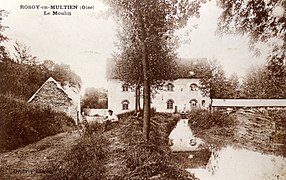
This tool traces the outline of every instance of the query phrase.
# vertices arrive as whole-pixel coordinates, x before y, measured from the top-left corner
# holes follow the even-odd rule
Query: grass
[[[64,155],[63,161],[59,161],[53,165],[53,174],[49,175],[46,179],[52,180],[55,179],[79,179],[77,180],[86,179],[94,179],[96,180],[105,179],[106,169],[104,165],[106,159],[107,153],[107,147],[109,143],[107,139],[102,135],[102,125],[94,123],[92,129],[84,132],[81,137],[79,143],[74,146],[71,151]]]
[[[26,102],[2,95],[0,95],[0,124],[1,122],[0,131],[0,152],[8,151],[14,149],[33,143],[45,137],[57,134],[61,132],[68,131],[75,129],[74,120],[63,113],[54,112],[50,109],[44,109],[38,106],[27,104]]]

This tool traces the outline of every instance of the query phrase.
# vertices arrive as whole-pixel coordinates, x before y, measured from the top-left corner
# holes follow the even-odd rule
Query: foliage
[[[200,132],[204,132],[205,130],[212,129],[219,129],[216,133],[219,135],[224,135],[229,136],[233,135],[234,119],[229,115],[224,112],[215,111],[213,112],[208,111],[204,110],[198,110],[194,111],[191,111],[188,116],[190,126],[195,133]]]
[[[258,67],[253,67],[249,69],[249,71],[246,76],[243,82],[242,89],[243,90],[242,93],[244,98],[267,98],[267,88],[264,87],[267,87],[267,72],[264,66],[256,66]]]
[[[274,99],[279,98],[286,98],[286,89],[284,82],[283,76],[282,74],[279,81],[277,78],[273,78],[273,73],[270,72],[266,66],[258,66],[256,67],[251,67],[243,82],[242,87],[242,96],[245,98],[264,98],[268,99],[270,98]]]
[[[2,22],[3,18],[7,16],[8,14],[8,12],[4,10],[0,9],[0,43],[8,39],[5,35],[2,34],[2,33],[7,27],[2,24]],[[5,60],[6,60],[8,56],[9,56],[5,47],[0,44],[0,61]]]
[[[30,65],[32,66],[37,64],[37,60],[35,56],[32,56],[29,52],[30,48],[26,46],[25,45],[18,42],[15,42],[14,48],[16,52],[14,55],[15,56],[14,61],[19,64],[25,64]]]
[[[162,85],[161,80],[170,80],[174,78],[176,63],[174,60],[175,56],[174,50],[177,46],[176,43],[176,39],[173,34],[175,29],[185,25],[187,18],[192,15],[199,15],[199,9],[201,1],[191,2],[187,0],[181,1],[136,1],[124,0],[118,1],[106,0],[107,4],[111,6],[116,19],[121,25],[118,35],[120,40],[119,45],[121,52],[114,58],[117,60],[116,77],[132,85],[144,82],[143,81],[143,65],[141,61],[143,54],[142,48],[143,44],[146,44],[148,60],[148,76],[152,85],[158,86]]]
[[[189,0],[175,1],[166,1],[160,0],[156,1],[150,0],[142,1],[134,0],[106,0],[106,2],[111,8],[111,10],[117,21],[121,26],[121,31],[119,35],[121,50],[120,54],[115,58],[124,61],[119,67],[119,77],[123,80],[133,85],[143,85],[143,112],[144,123],[143,130],[145,138],[148,142],[150,127],[150,114],[151,92],[151,86],[155,87],[162,86],[165,80],[170,80],[174,78],[174,59],[175,55],[174,51],[176,46],[174,39],[174,30],[179,27],[186,26],[187,18],[192,15],[199,15],[198,10],[201,3],[206,0],[201,0],[190,2]],[[138,97],[134,99],[138,101]],[[122,72],[120,69],[124,69]]]
[[[242,0],[232,1],[219,0],[219,6],[223,9],[218,26],[218,31],[222,33],[236,33],[249,36],[251,49],[254,50],[255,54],[260,54],[259,43],[267,44],[269,52],[267,67],[269,79],[272,78],[271,82],[273,85],[271,88],[274,94],[273,98],[277,97],[280,92],[285,99],[285,92],[281,92],[285,87],[285,80],[286,74],[285,70],[286,66],[286,29],[286,18],[285,13],[286,5],[286,1],[274,0],[250,0],[246,1]]]
[[[45,60],[42,65],[45,67],[45,66],[47,63],[47,61],[49,61],[48,71],[47,71],[49,76],[51,76],[56,80],[61,83],[62,86],[68,85],[67,86],[76,88],[78,92],[80,91],[81,87],[81,80],[80,76],[75,73],[75,72],[71,70],[70,66],[66,64],[62,64],[52,63],[54,62],[50,60]]]
[[[208,62],[203,62],[199,64],[196,65],[197,69],[197,73],[199,73],[200,82],[201,84],[200,89],[202,90],[203,94],[210,97],[211,98],[218,98],[222,99],[227,98],[234,98],[235,93],[232,91],[236,91],[236,89],[238,85],[238,80],[231,79],[232,77],[228,79],[227,78],[221,64],[219,64],[217,60],[213,60]]]
[[[54,112],[50,109],[45,109],[17,100],[13,98],[2,95],[0,95],[0,119],[1,123],[0,130],[1,135],[0,138],[0,144],[1,150],[9,150],[13,149],[32,143],[41,139],[47,136],[54,135],[58,133],[74,129],[74,120],[63,113]]]
[[[235,73],[234,73],[228,78],[227,79],[226,86],[226,90],[227,90],[224,98],[228,98],[231,99],[236,98],[240,98],[240,84],[238,75]]]
[[[0,82],[1,84],[0,89],[0,93],[5,94],[11,94],[25,100],[28,100],[46,80],[50,77],[52,77],[58,81],[63,85],[68,84],[71,86],[75,87],[79,90],[81,82],[80,77],[70,70],[69,66],[63,64],[59,65],[52,62],[54,66],[51,70],[45,66],[45,62],[41,63],[28,60],[17,60],[7,57],[6,59],[0,62]],[[22,63],[16,63],[20,61]]]
[[[87,88],[85,91],[85,93],[82,99],[81,106],[83,108],[90,108],[107,109],[107,90],[92,88]]]
[[[271,58],[277,55],[283,59],[285,58],[286,40],[286,36],[285,32],[286,28],[286,19],[285,14],[286,2],[277,0],[263,0],[259,1],[253,0],[243,1],[245,0],[231,1],[226,1],[220,0],[219,4],[223,11],[220,17],[219,26],[218,30],[223,33],[235,33],[246,34],[250,37],[250,41],[255,48],[255,43],[260,42],[270,43],[271,52],[274,53]],[[272,39],[280,40],[283,42],[275,41]]]

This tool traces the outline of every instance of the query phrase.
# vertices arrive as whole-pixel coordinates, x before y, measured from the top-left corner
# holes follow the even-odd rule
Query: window
[[[128,85],[124,84],[122,86],[122,91],[124,92],[128,91]]]
[[[174,101],[170,99],[170,100],[167,101],[167,109],[173,109],[173,107]]]
[[[198,89],[198,85],[194,83],[190,85],[190,90],[193,91],[197,91]]]
[[[202,106],[205,107],[205,100],[202,100]]]
[[[122,110],[128,110],[129,108],[129,101],[128,100],[124,100],[123,102],[122,100]]]
[[[196,99],[192,99],[191,101],[190,99],[190,104],[191,108],[198,106],[197,105],[197,100]]]
[[[173,90],[174,86],[172,83],[168,83],[167,86],[167,91],[174,91],[174,88]]]

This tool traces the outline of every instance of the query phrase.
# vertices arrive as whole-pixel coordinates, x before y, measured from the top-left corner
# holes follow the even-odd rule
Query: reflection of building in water
[[[200,145],[203,143],[202,140],[194,136],[188,124],[188,119],[181,119],[177,124],[170,134],[169,137],[171,148],[172,151],[196,151],[200,149]]]
[[[213,175],[219,167],[218,166],[219,162],[218,164],[219,160],[219,156],[218,149],[217,151],[214,147],[210,147],[211,154],[207,165],[206,167],[209,172]]]

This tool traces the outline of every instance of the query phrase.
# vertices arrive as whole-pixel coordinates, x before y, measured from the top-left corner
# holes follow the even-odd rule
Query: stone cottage
[[[172,112],[190,111],[196,109],[208,109],[210,105],[210,98],[204,95],[200,89],[200,79],[196,78],[192,72],[183,73],[179,78],[173,81],[167,82],[162,89],[157,91],[157,92],[151,101],[151,107],[153,107],[159,112],[167,112],[174,113]],[[107,69],[106,74],[108,82],[108,109],[112,109],[116,115],[117,114],[133,110],[135,109],[135,91],[123,82],[116,78],[114,71],[115,64],[112,60],[108,60]],[[188,59],[180,60],[179,63],[181,63],[185,66],[189,66],[188,63],[190,62],[194,63],[194,61],[207,61],[205,58],[203,59]],[[141,99],[141,105],[142,103],[142,97]]]
[[[28,103],[32,103],[45,107],[50,107],[52,110],[61,112],[65,112],[66,114],[74,119],[76,124],[79,120],[80,114],[80,96],[75,91],[68,87],[63,88],[56,80],[51,77],[50,77],[32,96],[28,101]]]

